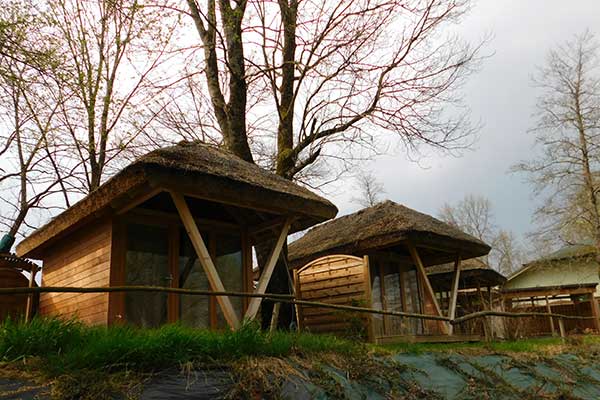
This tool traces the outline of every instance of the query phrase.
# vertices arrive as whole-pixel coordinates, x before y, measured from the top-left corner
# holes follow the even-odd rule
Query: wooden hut
[[[19,257],[14,254],[6,253],[0,253],[0,287],[9,288],[35,286],[35,277],[37,270],[37,265],[28,260]],[[34,296],[22,295],[4,295],[0,297],[0,322],[9,317],[15,319],[21,318],[26,316],[34,310],[36,302]],[[24,272],[29,273],[29,278],[25,276]]]
[[[458,293],[456,301],[456,316],[487,310],[500,310],[502,306],[502,298],[500,294],[501,287],[506,281],[506,277],[488,266],[485,262],[476,258],[462,262],[458,286]],[[454,273],[454,267],[452,263],[429,267],[427,271],[433,289],[440,304],[442,311],[447,313],[451,304]],[[481,318],[468,321],[454,327],[454,334],[468,336],[475,335],[488,337],[493,336],[504,336],[503,325],[499,319],[485,319]]]
[[[594,330],[600,333],[600,308],[598,304],[600,273],[600,266],[596,258],[597,251],[596,246],[582,244],[566,246],[552,253],[524,265],[522,269],[510,276],[502,290],[506,310],[519,311],[553,312],[559,314],[588,317],[594,317],[590,319],[564,319],[565,330],[570,331],[577,331]],[[558,334],[558,322],[552,318],[532,318],[522,322],[519,326],[515,326],[515,334],[524,336]]]
[[[183,142],[177,145],[150,152],[122,170],[86,197],[34,232],[17,246],[18,254],[43,261],[42,286],[66,286],[87,287],[110,286],[155,286],[220,291],[252,291],[252,247],[258,245],[271,250],[261,271],[257,292],[264,292],[288,233],[299,231],[335,216],[337,209],[333,204],[306,189],[217,148],[194,142]],[[177,295],[153,292],[130,292],[126,293],[82,294],[48,293],[40,297],[40,314],[76,316],[90,324],[109,324],[120,321],[149,327],[175,321],[197,327],[237,327],[244,317],[252,319],[258,311],[261,299],[243,300],[239,298]]]
[[[391,201],[386,201],[377,205],[317,226],[289,246],[289,259],[294,271],[297,295],[303,299],[350,305],[355,304],[378,309],[443,316],[441,308],[427,274],[427,269],[432,266],[452,262],[454,267],[452,298],[448,315],[453,316],[456,309],[456,297],[461,268],[461,261],[487,254],[490,248],[487,244],[441,221]],[[373,315],[360,323],[371,341],[386,342],[398,340],[451,340],[452,327],[444,323],[414,319]],[[302,328],[317,332],[343,333],[356,327],[356,319],[327,309],[302,307],[299,312],[299,323]]]

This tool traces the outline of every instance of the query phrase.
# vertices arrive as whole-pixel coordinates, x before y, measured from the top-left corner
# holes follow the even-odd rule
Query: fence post
[[[558,320],[559,324],[560,335],[564,343],[565,337],[565,331],[563,318],[559,318]]]
[[[272,316],[270,323],[270,327],[269,331],[272,332],[277,328],[278,319],[281,302],[277,302],[275,304],[274,302]]]

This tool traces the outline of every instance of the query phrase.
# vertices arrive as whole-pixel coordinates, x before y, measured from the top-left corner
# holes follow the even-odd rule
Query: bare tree
[[[537,105],[538,123],[532,130],[540,153],[536,158],[516,165],[513,170],[525,173],[534,186],[534,194],[545,197],[545,203],[536,210],[535,218],[540,226],[536,236],[556,243],[584,239],[591,240],[600,248],[600,217],[598,193],[598,178],[600,154],[600,67],[597,41],[589,30],[549,52],[546,62],[534,78],[534,82],[541,92]]]
[[[384,185],[378,181],[376,177],[372,172],[367,171],[363,171],[356,176],[356,183],[355,188],[358,194],[358,197],[353,197],[351,200],[355,203],[364,208],[371,207],[375,205],[381,201],[381,197],[385,192]]]
[[[490,245],[492,249],[488,255],[482,258],[485,263],[505,275],[509,275],[520,267],[523,261],[523,251],[513,232],[500,229],[496,225],[491,202],[483,196],[468,195],[455,205],[444,204],[439,212],[440,218],[445,222],[458,228]]]
[[[0,29],[2,37],[10,37],[9,41],[3,42],[0,54],[0,205],[3,217],[0,222],[7,230],[0,251],[8,251],[15,237],[29,226],[33,211],[53,208],[44,201],[55,194],[62,193],[61,198],[66,198],[63,176],[57,173],[58,169],[54,161],[59,158],[60,147],[56,146],[54,135],[54,124],[59,106],[55,99],[46,95],[58,84],[50,78],[59,61],[54,56],[55,48],[42,34],[48,27],[38,14],[15,2],[0,9]]]
[[[272,150],[270,167],[280,175],[289,179],[304,180],[325,156],[334,156],[341,143],[360,145],[376,148],[378,131],[395,133],[410,149],[424,143],[439,148],[461,147],[471,132],[466,113],[445,114],[442,110],[457,104],[460,98],[455,91],[473,66],[478,48],[471,49],[456,38],[444,38],[439,33],[444,27],[458,20],[468,8],[468,1],[426,0],[396,0],[337,2],[284,0],[276,2],[249,2],[245,0],[188,0],[189,11],[202,41],[204,53],[204,75],[214,113],[226,146],[242,158],[252,161],[251,143],[266,140]],[[273,131],[266,126],[255,141],[249,136],[256,118],[264,118],[265,110],[273,110]]]
[[[48,1],[48,18],[54,22],[55,40],[60,44],[64,62],[63,69],[57,79],[61,81],[61,123],[65,131],[65,143],[71,144],[73,157],[72,164],[80,167],[79,181],[72,184],[84,193],[95,190],[100,184],[110,163],[119,159],[123,152],[143,148],[150,142],[144,133],[157,114],[145,112],[154,96],[162,90],[167,81],[170,60],[176,51],[170,46],[177,27],[177,19],[160,12],[160,8],[147,9],[136,0],[119,1],[103,0],[80,1],[76,0]]]
[[[494,219],[491,202],[483,196],[468,195],[454,206],[447,203],[443,205],[439,213],[441,219],[446,222],[454,226],[458,227],[465,232],[485,242],[491,242],[496,234],[496,227],[493,221]]]

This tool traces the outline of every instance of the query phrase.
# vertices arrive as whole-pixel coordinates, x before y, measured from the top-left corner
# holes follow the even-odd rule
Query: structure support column
[[[596,331],[600,333],[600,310],[597,299],[594,296],[594,292],[590,292],[589,296],[592,313],[592,314],[594,318],[594,326]]]
[[[556,336],[554,321],[552,316],[549,316],[549,320],[552,336]],[[548,297],[546,294],[545,298],[546,302],[546,307],[547,313],[551,314],[552,312]]]
[[[171,192],[171,195],[190,240],[197,254],[199,260],[205,272],[212,290],[218,292],[224,292],[225,288],[219,276],[216,268],[195,221],[190,211],[184,196],[180,193]],[[229,297],[225,296],[217,296],[217,300],[222,310],[224,316],[230,327],[234,329],[239,328],[240,323]]]
[[[287,239],[287,235],[291,226],[292,218],[287,218],[284,223],[281,230],[277,241],[269,257],[260,277],[255,293],[258,294],[264,294],[266,290],[276,264],[286,239]],[[245,319],[252,320],[255,318],[263,298],[252,298],[249,303],[247,310],[244,317]]]
[[[457,302],[458,290],[460,278],[461,264],[461,258],[460,254],[457,254],[454,267],[454,274],[452,282],[451,293],[449,301],[448,317],[452,320],[455,318]],[[454,326],[450,323],[448,323],[448,335],[452,335]]]
[[[438,302],[433,289],[429,280],[424,266],[415,246],[409,241],[407,245],[410,255],[425,286],[425,291],[429,296],[434,306],[435,312],[437,316],[443,316]],[[443,334],[448,334],[448,325],[444,323],[440,324],[442,328]]]
[[[28,323],[29,322],[33,316],[33,304],[34,294],[29,294],[27,298],[25,314],[25,319]],[[38,271],[38,266],[34,264],[31,268],[29,282],[29,288],[33,287],[35,281],[35,277]]]

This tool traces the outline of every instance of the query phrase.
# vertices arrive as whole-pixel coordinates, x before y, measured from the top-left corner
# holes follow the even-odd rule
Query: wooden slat
[[[277,242],[272,250],[267,262],[262,271],[255,293],[260,294],[264,294],[272,275],[275,266],[287,237],[292,222],[292,218],[287,218],[282,227]],[[248,307],[245,314],[245,319],[252,320],[255,318],[263,298],[252,298],[249,303]]]
[[[190,240],[198,256],[198,258],[206,274],[212,290],[217,291],[226,291],[210,255],[189,208],[183,195],[175,192],[171,192],[171,196],[174,202]],[[221,308],[225,318],[231,328],[237,329],[240,324],[232,304],[230,298],[226,296],[218,296],[217,301]]]

